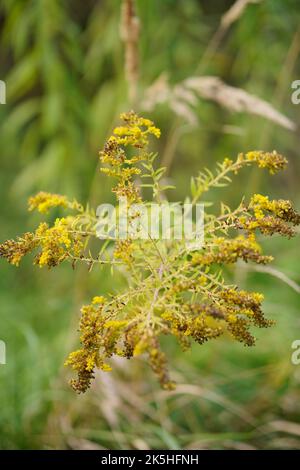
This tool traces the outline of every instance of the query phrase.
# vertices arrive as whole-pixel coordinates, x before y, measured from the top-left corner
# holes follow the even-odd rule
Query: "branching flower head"
[[[188,349],[192,341],[201,344],[224,335],[248,346],[256,344],[251,327],[269,327],[273,322],[265,318],[262,309],[263,295],[258,292],[249,292],[229,283],[226,279],[227,266],[231,266],[239,261],[263,264],[270,263],[274,257],[264,254],[258,238],[258,234],[269,235],[276,233],[290,237],[295,235],[294,227],[300,224],[300,217],[287,200],[270,200],[266,195],[254,194],[248,204],[243,200],[234,211],[222,203],[218,215],[206,212],[204,218],[204,245],[190,252],[184,239],[155,240],[150,237],[144,241],[137,238],[98,240],[96,231],[97,219],[92,209],[83,207],[76,201],[69,201],[66,196],[41,192],[29,199],[29,210],[36,209],[45,215],[51,208],[72,211],[68,216],[56,218],[53,224],[42,222],[37,229],[14,240],[8,240],[0,245],[0,256],[16,266],[27,253],[35,252],[34,263],[41,267],[54,267],[67,260],[75,267],[78,262],[86,263],[90,271],[97,265],[107,264],[126,271],[128,283],[121,292],[95,296],[89,304],[82,307],[80,326],[80,348],[71,353],[66,362],[78,375],[70,383],[77,392],[85,392],[89,387],[97,369],[111,371],[110,359],[115,356],[129,359],[138,356],[145,356],[163,388],[170,390],[175,386],[169,376],[166,357],[160,346],[160,336],[174,335],[183,349]],[[159,138],[160,130],[149,120],[131,112],[120,115],[124,125],[115,128],[100,154],[102,174],[117,180],[112,190],[119,201],[125,196],[130,206],[143,200],[143,187],[151,188],[154,201],[159,201],[165,190],[171,188],[162,184],[163,168],[155,168],[155,155],[149,151],[150,137]],[[210,189],[226,186],[231,183],[231,178],[249,165],[255,165],[275,173],[285,168],[287,160],[276,152],[252,151],[238,156],[236,160],[228,158],[218,165],[215,173],[207,170],[192,178],[190,199],[193,207]],[[92,240],[97,237],[99,249],[92,252]],[[137,184],[136,176],[148,179],[146,184]],[[133,214],[128,223],[135,222]]]

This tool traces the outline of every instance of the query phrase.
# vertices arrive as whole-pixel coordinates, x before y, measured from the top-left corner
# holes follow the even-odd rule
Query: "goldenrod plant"
[[[225,281],[227,267],[239,261],[267,264],[274,258],[263,253],[258,236],[269,236],[276,233],[289,238],[295,235],[294,227],[300,224],[300,217],[289,200],[272,200],[267,196],[255,193],[248,202],[243,199],[235,210],[222,203],[216,214],[206,202],[204,217],[204,245],[190,251],[184,239],[140,239],[131,235],[124,239],[107,238],[101,241],[97,235],[97,216],[94,210],[62,195],[41,192],[29,199],[29,210],[47,214],[51,208],[59,207],[69,214],[55,220],[52,225],[44,221],[32,232],[25,233],[15,240],[8,240],[0,245],[0,256],[17,267],[24,255],[35,252],[33,264],[51,269],[68,260],[74,269],[79,262],[86,263],[90,270],[96,266],[107,265],[126,271],[127,286],[115,295],[97,292],[90,304],[82,307],[80,325],[80,348],[70,354],[66,362],[78,375],[70,383],[77,392],[85,392],[89,387],[97,369],[111,371],[110,358],[117,356],[128,358],[145,354],[163,389],[172,390],[175,385],[169,376],[166,357],[160,346],[161,335],[174,335],[184,350],[188,349],[192,341],[202,344],[207,341],[225,335],[249,346],[255,345],[255,338],[250,331],[250,327],[269,327],[274,322],[265,318],[262,309],[263,295],[259,292],[249,292]],[[153,122],[132,112],[120,115],[123,125],[116,128],[100,153],[101,172],[117,181],[112,190],[119,202],[126,197],[129,208],[137,203],[149,204],[166,200],[166,191],[171,188],[163,182],[164,168],[155,168],[156,155],[150,152],[149,143],[150,137],[160,138],[160,131]],[[207,170],[192,178],[189,200],[192,206],[204,200],[204,194],[213,188],[224,187],[231,183],[231,176],[235,176],[245,167],[252,165],[267,169],[273,175],[287,166],[287,159],[276,152],[251,151],[239,154],[235,160],[227,158],[217,165],[216,173]],[[96,253],[92,250],[91,243],[96,237],[99,248]],[[150,190],[151,198],[147,201],[142,193]]]

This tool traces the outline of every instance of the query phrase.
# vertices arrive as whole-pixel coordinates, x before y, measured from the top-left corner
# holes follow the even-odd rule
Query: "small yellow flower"
[[[106,363],[103,363],[100,367],[102,371],[107,372],[111,371],[112,369],[110,365]]]
[[[229,159],[230,158],[226,158],[223,160],[223,164],[225,168],[226,168],[230,167],[233,163],[233,160]]]
[[[92,354],[88,356],[86,363],[86,370],[89,371],[93,371],[93,370],[95,366],[96,360],[95,362],[96,354],[97,353],[92,353]]]
[[[111,321],[107,321],[104,325],[105,328],[110,328],[117,329],[122,327],[126,325],[127,325],[128,321],[126,320],[109,320]]]
[[[136,345],[133,351],[133,356],[138,356],[144,353],[147,349],[147,345],[144,340],[140,340]]]
[[[229,314],[227,317],[228,322],[232,323],[236,323],[237,319],[237,317],[233,314]]]
[[[161,133],[160,129],[154,126],[150,126],[148,129],[149,133],[153,135],[158,138],[160,138],[161,134]]]
[[[51,258],[51,254],[50,250],[46,250],[48,249],[44,250],[39,258],[38,263],[39,267],[47,266],[49,261]]]
[[[92,304],[94,305],[99,304],[104,304],[105,300],[105,297],[101,296],[94,296],[92,300]]]

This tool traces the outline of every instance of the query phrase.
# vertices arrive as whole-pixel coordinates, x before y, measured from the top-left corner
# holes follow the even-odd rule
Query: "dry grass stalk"
[[[153,109],[159,104],[165,102],[176,114],[184,119],[191,125],[197,125],[197,117],[194,108],[197,103],[197,97],[216,102],[221,106],[235,112],[243,112],[263,117],[291,131],[295,131],[297,127],[295,123],[287,117],[278,111],[268,102],[240,88],[229,86],[219,78],[214,76],[190,77],[172,88],[165,77],[161,77],[149,87],[145,94],[145,98],[142,103],[141,108],[149,111]]]
[[[244,11],[249,4],[252,4],[259,3],[263,0],[237,0],[223,16],[222,16],[220,24],[221,29],[225,30],[229,29],[229,27],[241,17]]]
[[[256,4],[261,2],[263,0],[236,0],[234,4],[222,15],[219,25],[212,37],[201,59],[197,72],[202,74],[206,65],[210,62],[212,58],[220,46],[227,32],[232,25],[241,18],[246,9],[249,4]]]
[[[128,84],[128,93],[130,102],[133,106],[136,102],[139,73],[139,63],[138,44],[140,28],[140,23],[138,17],[136,16],[134,0],[123,0],[122,4],[121,13],[120,34],[125,47],[125,73]]]
[[[201,97],[214,101],[226,108],[235,112],[245,112],[263,117],[280,125],[292,131],[296,131],[296,124],[277,110],[269,103],[249,93],[242,89],[230,86],[223,82],[220,78],[212,76],[207,76],[203,77],[193,77],[185,80],[185,85],[187,88],[192,89]]]

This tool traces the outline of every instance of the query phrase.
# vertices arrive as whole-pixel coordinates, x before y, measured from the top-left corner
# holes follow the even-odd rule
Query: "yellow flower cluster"
[[[294,209],[290,201],[286,200],[271,200],[266,196],[259,194],[255,194],[251,199],[248,208],[250,212],[253,212],[253,216],[243,215],[237,218],[236,223],[237,228],[243,228],[252,233],[257,229],[265,235],[271,235],[275,233],[278,233],[284,236],[291,237],[295,235],[295,231],[292,227],[300,224],[300,216]]]
[[[240,153],[238,157],[238,163],[242,163],[245,161],[253,162],[257,164],[261,168],[265,168],[269,169],[270,173],[273,174],[285,168],[288,162],[287,159],[280,154],[275,151],[271,152],[257,151],[251,151],[244,154]]]
[[[160,383],[162,388],[170,391],[175,389],[175,382],[171,381],[168,373],[166,357],[164,353],[161,350],[157,337],[151,334],[147,339],[145,346],[148,351],[149,363],[154,373],[157,377]]]
[[[241,316],[247,317],[243,320],[250,319],[256,326],[263,327],[267,327],[272,325],[274,323],[272,321],[265,319],[261,308],[261,304],[265,297],[260,293],[234,289],[226,288],[228,289],[221,290],[219,294],[220,297],[227,307],[228,310],[234,308],[235,314]],[[237,319],[237,316],[234,317]]]
[[[40,192],[34,196],[30,197],[28,203],[28,207],[29,211],[33,211],[35,209],[42,213],[47,213],[50,208],[59,206],[63,207],[67,207],[68,203],[66,196],[44,192]]]
[[[175,389],[175,384],[170,378],[167,366],[167,362],[165,354],[162,352],[157,336],[150,332],[145,331],[138,342],[135,337],[135,346],[133,351],[133,355],[137,356],[147,352],[150,367],[158,379],[162,388],[170,391]]]
[[[13,265],[18,266],[22,258],[28,253],[34,250],[38,243],[33,233],[28,232],[17,238],[17,240],[8,240],[1,244],[0,245],[0,257],[5,258],[9,263]]]
[[[122,113],[119,118],[124,121],[125,125],[123,126],[117,127],[114,129],[114,133],[118,138],[118,143],[121,145],[131,145],[138,148],[145,148],[148,144],[148,135],[151,134],[158,138],[159,138],[161,134],[160,129],[154,126],[154,123],[150,120],[139,116],[134,112],[132,111],[128,113]]]
[[[41,213],[48,213],[49,209],[55,207],[59,207],[75,209],[81,211],[83,207],[75,200],[72,202],[68,200],[66,196],[44,192],[40,192],[34,196],[30,197],[28,203],[28,211],[32,211],[36,209]]]
[[[53,227],[49,227],[47,223],[41,223],[35,233],[36,237],[39,241],[39,246],[41,247],[41,251],[35,258],[35,263],[40,267],[46,266],[51,267],[57,266],[59,264],[68,257],[68,250],[72,245],[76,254],[81,253],[82,245],[79,239],[74,240],[74,239],[69,232],[69,224],[67,219],[63,218],[57,218],[54,223]]]
[[[261,264],[265,264],[273,260],[273,258],[269,256],[265,256],[261,254],[261,248],[255,238],[254,234],[249,234],[248,236],[240,235],[234,238],[230,238],[218,237],[213,239],[211,245],[206,246],[204,252],[196,253],[192,256],[192,262],[194,266],[199,265],[208,266],[214,264],[227,264],[236,263],[238,259],[242,259],[247,262],[251,260]]]
[[[232,159],[230,159],[227,157],[223,160],[222,165],[222,167],[225,169],[230,168],[233,164],[234,163]]]
[[[99,369],[105,371],[110,371],[111,367],[105,362],[113,355],[129,358],[145,353],[148,354],[149,364],[164,389],[171,390],[174,388],[174,383],[170,380],[167,368],[166,359],[164,354],[161,350],[157,337],[141,323],[137,320],[135,315],[131,313],[132,319],[118,319],[113,317],[116,315],[116,309],[112,310],[109,303],[105,303],[104,297],[94,297],[91,304],[83,307],[81,311],[80,332],[81,349],[75,351],[71,353],[65,363],[65,365],[69,365],[77,374],[77,379],[71,379],[71,386],[79,393],[84,392],[88,389],[94,376],[94,370]]]
[[[0,256],[7,259],[8,262],[18,266],[23,256],[34,251],[35,249],[40,248],[40,252],[34,257],[34,263],[40,267],[46,266],[50,268],[56,266],[66,259],[80,256],[83,249],[83,243],[80,235],[72,232],[71,227],[73,218],[57,218],[53,226],[51,227],[43,221],[33,233],[28,232],[16,240],[9,240],[0,245]]]
[[[128,326],[128,320],[112,319],[113,313],[108,306],[104,297],[100,296],[96,296],[92,300],[91,304],[83,306],[81,310],[80,331],[80,335],[81,349],[71,352],[64,365],[70,365],[73,370],[77,372],[77,379],[72,379],[71,382],[73,389],[80,393],[86,391],[89,387],[94,374],[94,369],[100,369],[104,371],[110,371],[112,367],[105,361],[115,354],[124,357],[132,357],[134,348],[130,341],[132,341],[136,344],[141,335],[134,330],[134,324]]]
[[[188,345],[188,337],[192,338],[200,344],[217,337],[227,332],[231,334],[234,338],[246,345],[250,346],[254,344],[255,339],[249,331],[251,324],[261,327],[268,327],[274,323],[264,318],[261,308],[261,304],[263,300],[263,295],[255,292],[239,291],[237,289],[221,287],[210,296],[210,303],[198,303],[182,304],[181,311],[171,310],[169,309],[160,315],[170,333],[176,336],[185,349]]]
[[[152,135],[158,138],[160,137],[160,130],[154,126],[153,122],[148,119],[140,117],[134,112],[120,114],[120,118],[124,121],[124,125],[115,128],[112,135],[105,144],[104,148],[100,153],[100,159],[103,164],[107,164],[109,167],[102,167],[101,170],[105,175],[116,177],[119,181],[117,185],[112,191],[116,193],[118,200],[122,197],[126,197],[129,203],[140,202],[140,196],[139,191],[132,180],[133,176],[140,174],[141,170],[134,165],[142,161],[146,161],[151,155],[146,151],[149,143],[149,136]],[[136,151],[133,155],[129,153],[128,147],[132,147]]]
[[[268,212],[285,221],[297,225],[300,223],[300,217],[298,213],[294,210],[290,201],[286,200],[269,200],[270,197],[259,194],[255,194],[250,201],[249,208],[253,210],[255,215],[256,219],[262,219],[264,216],[264,212]]]
[[[78,377],[70,382],[73,389],[79,393],[84,392],[88,389],[94,376],[93,372],[96,367],[104,371],[110,371],[111,367],[101,359],[100,353],[99,353],[102,341],[101,335],[104,327],[105,317],[102,313],[104,306],[104,302],[98,298],[94,298],[92,304],[90,305],[83,306],[81,310],[80,333],[81,331],[80,339],[82,346],[82,348],[71,353],[65,362],[65,365],[70,365],[77,373]]]
[[[93,305],[102,304],[104,304],[105,300],[106,299],[102,296],[95,296],[94,298],[93,296],[92,303]]]
[[[118,259],[122,261],[127,264],[131,262],[132,260],[133,245],[131,240],[121,240],[116,243],[114,251],[114,258]]]

